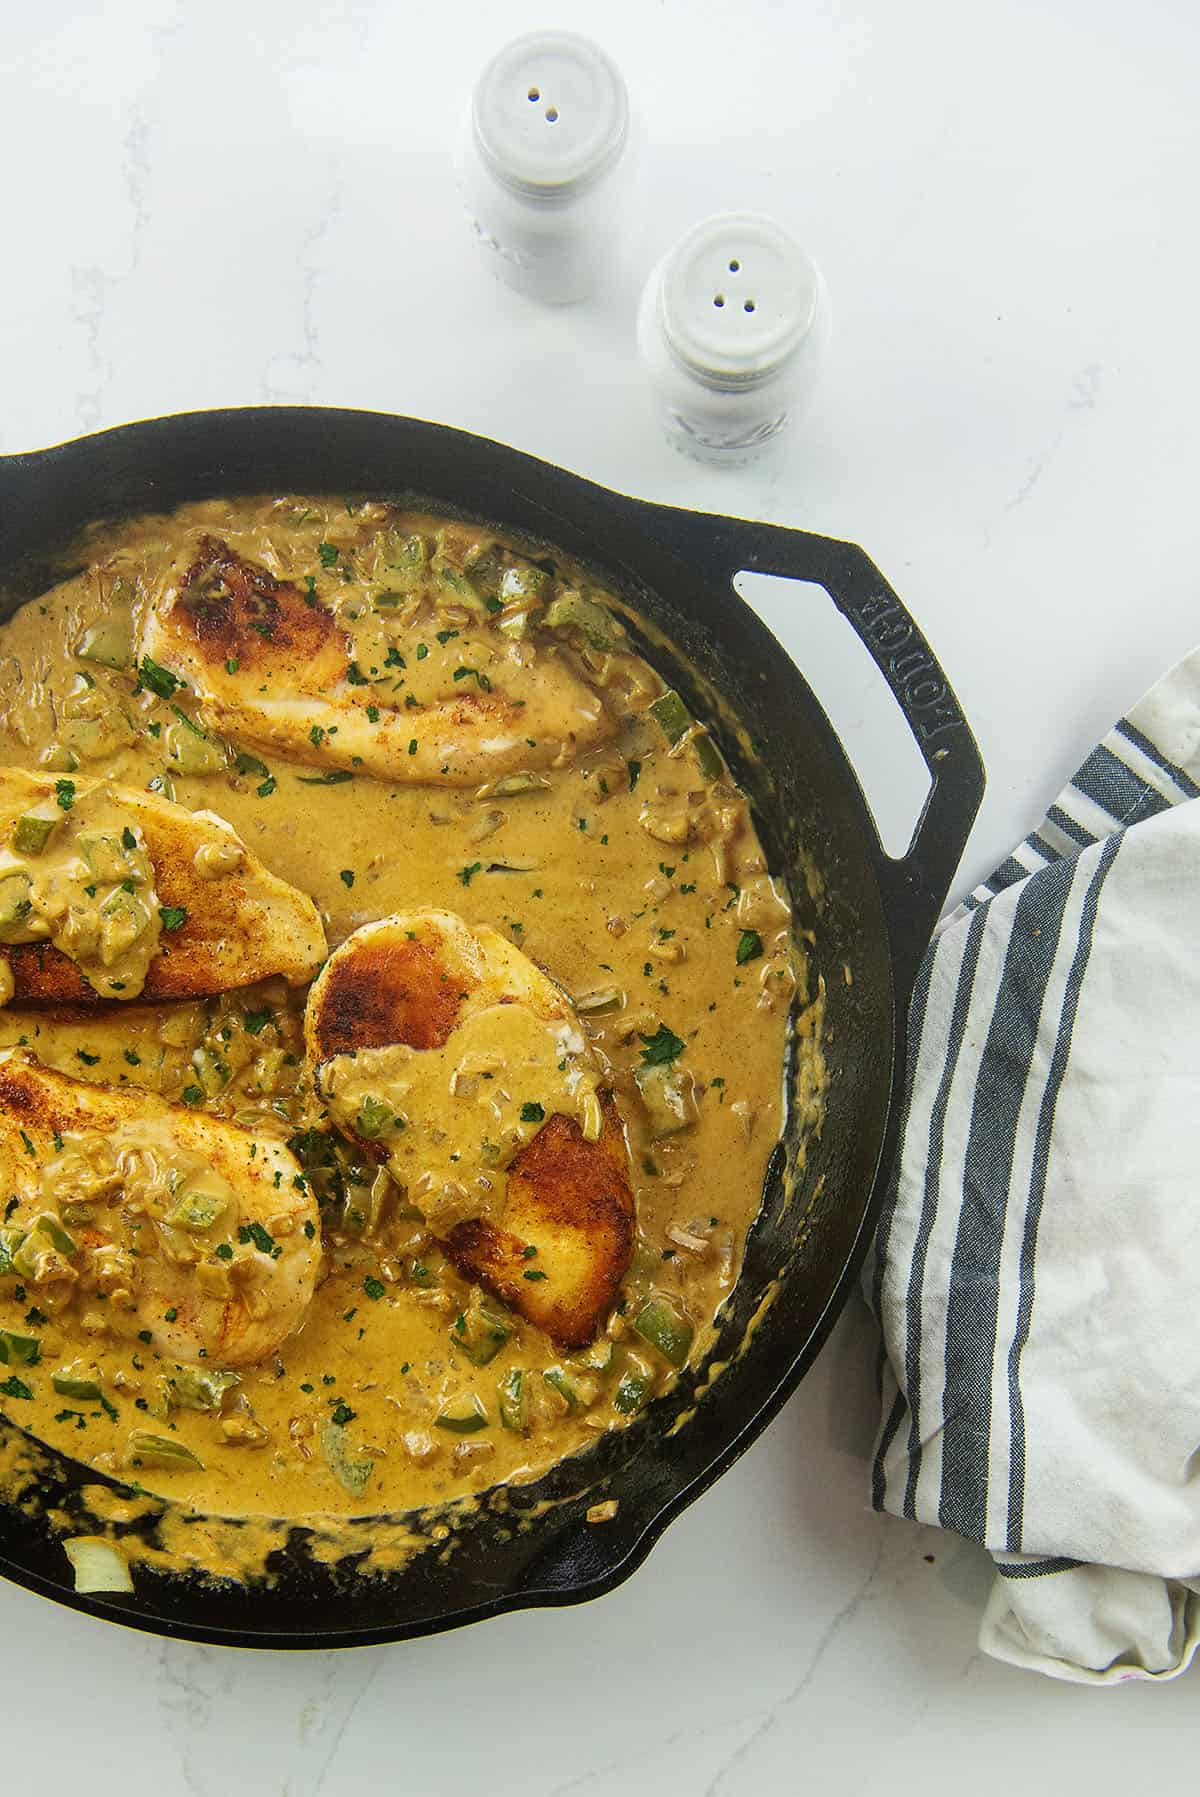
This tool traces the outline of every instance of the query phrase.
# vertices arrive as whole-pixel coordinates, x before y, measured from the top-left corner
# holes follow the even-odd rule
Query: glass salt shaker
[[[564,303],[582,298],[592,289],[612,246],[620,216],[629,128],[628,94],[619,71],[603,51],[586,39],[568,32],[542,31],[519,38],[502,49],[485,68],[475,88],[459,164],[461,185],[477,236],[494,271],[511,287],[544,303]]]
[[[709,463],[737,463],[752,459],[803,409],[816,382],[830,336],[830,311],[824,283],[813,261],[783,229],[769,219],[746,213],[716,216],[693,229],[658,265],[644,289],[638,316],[638,345],[668,437],[676,446]]]

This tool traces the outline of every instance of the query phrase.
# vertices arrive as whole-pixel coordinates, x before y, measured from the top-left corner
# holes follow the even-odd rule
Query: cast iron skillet
[[[983,794],[983,764],[951,690],[917,626],[862,550],[842,542],[762,524],[638,503],[488,440],[407,418],[344,410],[268,408],[185,414],[118,428],[38,453],[0,459],[0,617],[50,582],[53,557],[85,523],[211,496],[290,491],[416,496],[554,545],[594,567],[675,645],[650,656],[707,720],[753,802],[772,867],[790,881],[800,926],[812,926],[828,995],[829,1107],[791,1193],[804,1135],[794,1108],[767,1175],[761,1211],[711,1359],[731,1362],[684,1428],[667,1432],[697,1384],[693,1375],[631,1428],[557,1468],[538,1486],[505,1494],[462,1535],[452,1554],[422,1553],[402,1573],[367,1579],[313,1563],[298,1530],[273,1562],[278,1576],[268,1589],[218,1588],[189,1577],[139,1574],[133,1598],[76,1597],[65,1557],[43,1523],[13,1507],[0,1511],[0,1571],[26,1587],[85,1611],[166,1635],[230,1644],[299,1648],[356,1645],[418,1636],[520,1607],[577,1602],[608,1590],[634,1572],[668,1522],[734,1462],[780,1408],[810,1365],[851,1288],[872,1230],[893,1147],[911,985]],[[824,587],[881,668],[919,744],[933,783],[908,854],[897,860],[884,854],[842,747],[803,677],[730,583],[740,569],[789,576]],[[84,1475],[73,1461],[47,1458],[41,1495],[70,1509]],[[620,1500],[616,1519],[601,1527],[583,1522],[586,1506],[606,1496]],[[819,868],[826,891],[815,911],[802,870],[802,854]],[[747,1325],[776,1280],[776,1298],[747,1336]],[[796,588],[797,604],[813,604],[812,588]],[[717,694],[746,728],[736,733]]]

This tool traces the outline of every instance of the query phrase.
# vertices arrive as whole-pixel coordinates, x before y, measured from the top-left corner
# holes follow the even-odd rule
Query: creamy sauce
[[[195,1004],[114,1006],[98,1016],[0,1011],[0,1045],[20,1045],[72,1077],[152,1094],[240,1124],[277,1152],[291,1140],[320,1211],[320,1282],[299,1328],[209,1405],[162,1397],[184,1359],[163,1318],[178,1305],[160,1255],[141,1287],[163,1306],[150,1344],[121,1322],[85,1333],[78,1306],[50,1314],[31,1282],[0,1277],[0,1328],[38,1343],[37,1359],[0,1367],[5,1413],[57,1449],[203,1512],[236,1517],[340,1517],[441,1505],[507,1482],[528,1481],[636,1413],[616,1403],[623,1385],[645,1398],[671,1386],[677,1369],[634,1325],[655,1299],[689,1323],[693,1361],[705,1352],[715,1312],[732,1286],[780,1126],[786,1019],[796,980],[788,911],[733,783],[702,777],[691,737],[671,747],[647,710],[663,683],[618,640],[597,647],[594,615],[567,607],[557,635],[534,622],[516,636],[521,680],[536,683],[540,655],[555,671],[551,695],[585,691],[607,719],[602,741],[520,761],[508,731],[456,744],[451,762],[414,757],[403,778],[369,777],[349,751],[327,760],[328,733],[302,762],[290,736],[235,732],[227,693],[223,727],[190,691],[135,691],[132,669],[88,661],[87,716],[77,719],[81,646],[118,607],[139,618],[199,532],[215,534],[238,554],[316,592],[348,627],[379,592],[379,545],[421,537],[428,550],[394,614],[433,634],[408,710],[415,719],[465,683],[431,654],[437,629],[457,630],[479,655],[486,621],[441,622],[467,601],[432,563],[450,566],[443,520],[319,499],[199,504],[171,519],[147,518],[92,541],[90,571],[27,606],[0,633],[0,759],[32,772],[90,754],[86,771],[217,813],[273,872],[314,898],[333,946],[366,922],[430,905],[494,927],[584,1005],[578,1023],[498,1016],[495,1004],[472,1010],[443,1052],[414,1057],[384,1049],[333,1070],[330,1111],[347,1122],[372,1098],[390,1117],[441,1116],[444,1141],[404,1129],[386,1137],[388,1168],[325,1133],[325,1113],[304,1072],[303,992],[274,981]],[[459,1277],[437,1245],[434,1189],[465,1189],[480,1215],[490,1201],[480,1185],[538,1129],[526,1106],[587,1120],[596,1067],[616,1094],[630,1143],[639,1241],[620,1301],[594,1347],[569,1355],[519,1319],[494,1355],[478,1365],[461,1346],[492,1300]],[[54,1393],[53,1373],[86,1361],[105,1401],[70,1401]],[[501,1387],[518,1371],[534,1396],[523,1433],[503,1426]],[[131,1444],[140,1428],[170,1439],[192,1459],[147,1463]],[[473,529],[469,541],[498,558],[510,588],[533,564]],[[180,709],[204,728],[205,765],[179,758]],[[532,595],[545,606],[587,584],[561,568]],[[362,747],[374,698],[351,684],[354,741]],[[538,613],[530,594],[495,586],[506,619]],[[387,661],[358,641],[366,670]],[[411,640],[388,619],[387,647]]]
[[[578,1120],[586,1140],[597,1140],[602,1125],[595,1068],[589,1070],[584,1039],[573,1021],[542,1019],[521,1005],[487,1005],[468,1013],[443,1047],[418,1052],[399,1044],[335,1057],[321,1068],[320,1088],[331,1116],[355,1136],[380,1139],[386,1148],[388,1170],[439,1235],[467,1217],[498,1215],[503,1190],[500,1176],[522,1146],[533,1139],[547,1116],[560,1113]]]

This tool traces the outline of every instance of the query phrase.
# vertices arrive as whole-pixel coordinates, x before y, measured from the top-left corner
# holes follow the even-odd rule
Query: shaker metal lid
[[[815,264],[785,230],[767,218],[748,214],[725,214],[704,221],[681,240],[663,266],[659,291],[659,321],[672,352],[699,377],[740,384],[765,378],[781,367],[815,326],[822,284]]]
[[[518,38],[501,50],[484,69],[475,89],[472,105],[473,132],[480,155],[499,180],[520,194],[561,201],[594,184],[615,164],[624,146],[628,128],[628,99],[622,76],[607,55],[589,40],[569,32],[541,31]]]

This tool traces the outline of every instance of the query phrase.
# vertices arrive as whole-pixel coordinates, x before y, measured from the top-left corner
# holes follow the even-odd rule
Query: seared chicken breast
[[[54,1314],[96,1306],[104,1332],[138,1338],[178,1361],[221,1367],[250,1365],[273,1353],[304,1322],[321,1255],[317,1208],[293,1156],[279,1141],[144,1093],[91,1085],[47,1069],[21,1050],[0,1054],[0,1181],[12,1196],[0,1235],[0,1264],[17,1273],[38,1305]]]
[[[378,593],[334,608],[317,595],[315,576],[293,583],[240,556],[216,537],[200,536],[176,559],[149,599],[142,628],[139,652],[191,687],[210,726],[260,748],[309,765],[356,770],[395,782],[471,785],[519,770],[548,766],[609,736],[613,727],[602,700],[552,640],[538,645],[506,632],[503,605],[493,619],[480,603],[462,606],[458,627],[439,627],[439,615],[420,590]]]
[[[617,1107],[566,996],[537,966],[496,931],[431,908],[394,916],[361,928],[334,952],[311,990],[306,1015],[306,1043],[317,1093],[337,1127],[387,1166],[457,1266],[566,1348],[589,1343],[616,1298],[634,1246],[634,1213],[626,1141]]]
[[[322,923],[312,900],[271,873],[223,819],[208,811],[192,812],[157,795],[98,779],[38,777],[13,769],[0,769],[0,994],[19,1003],[88,1004],[102,999],[159,1001],[216,994],[278,973],[294,983],[310,979],[327,951]]]

